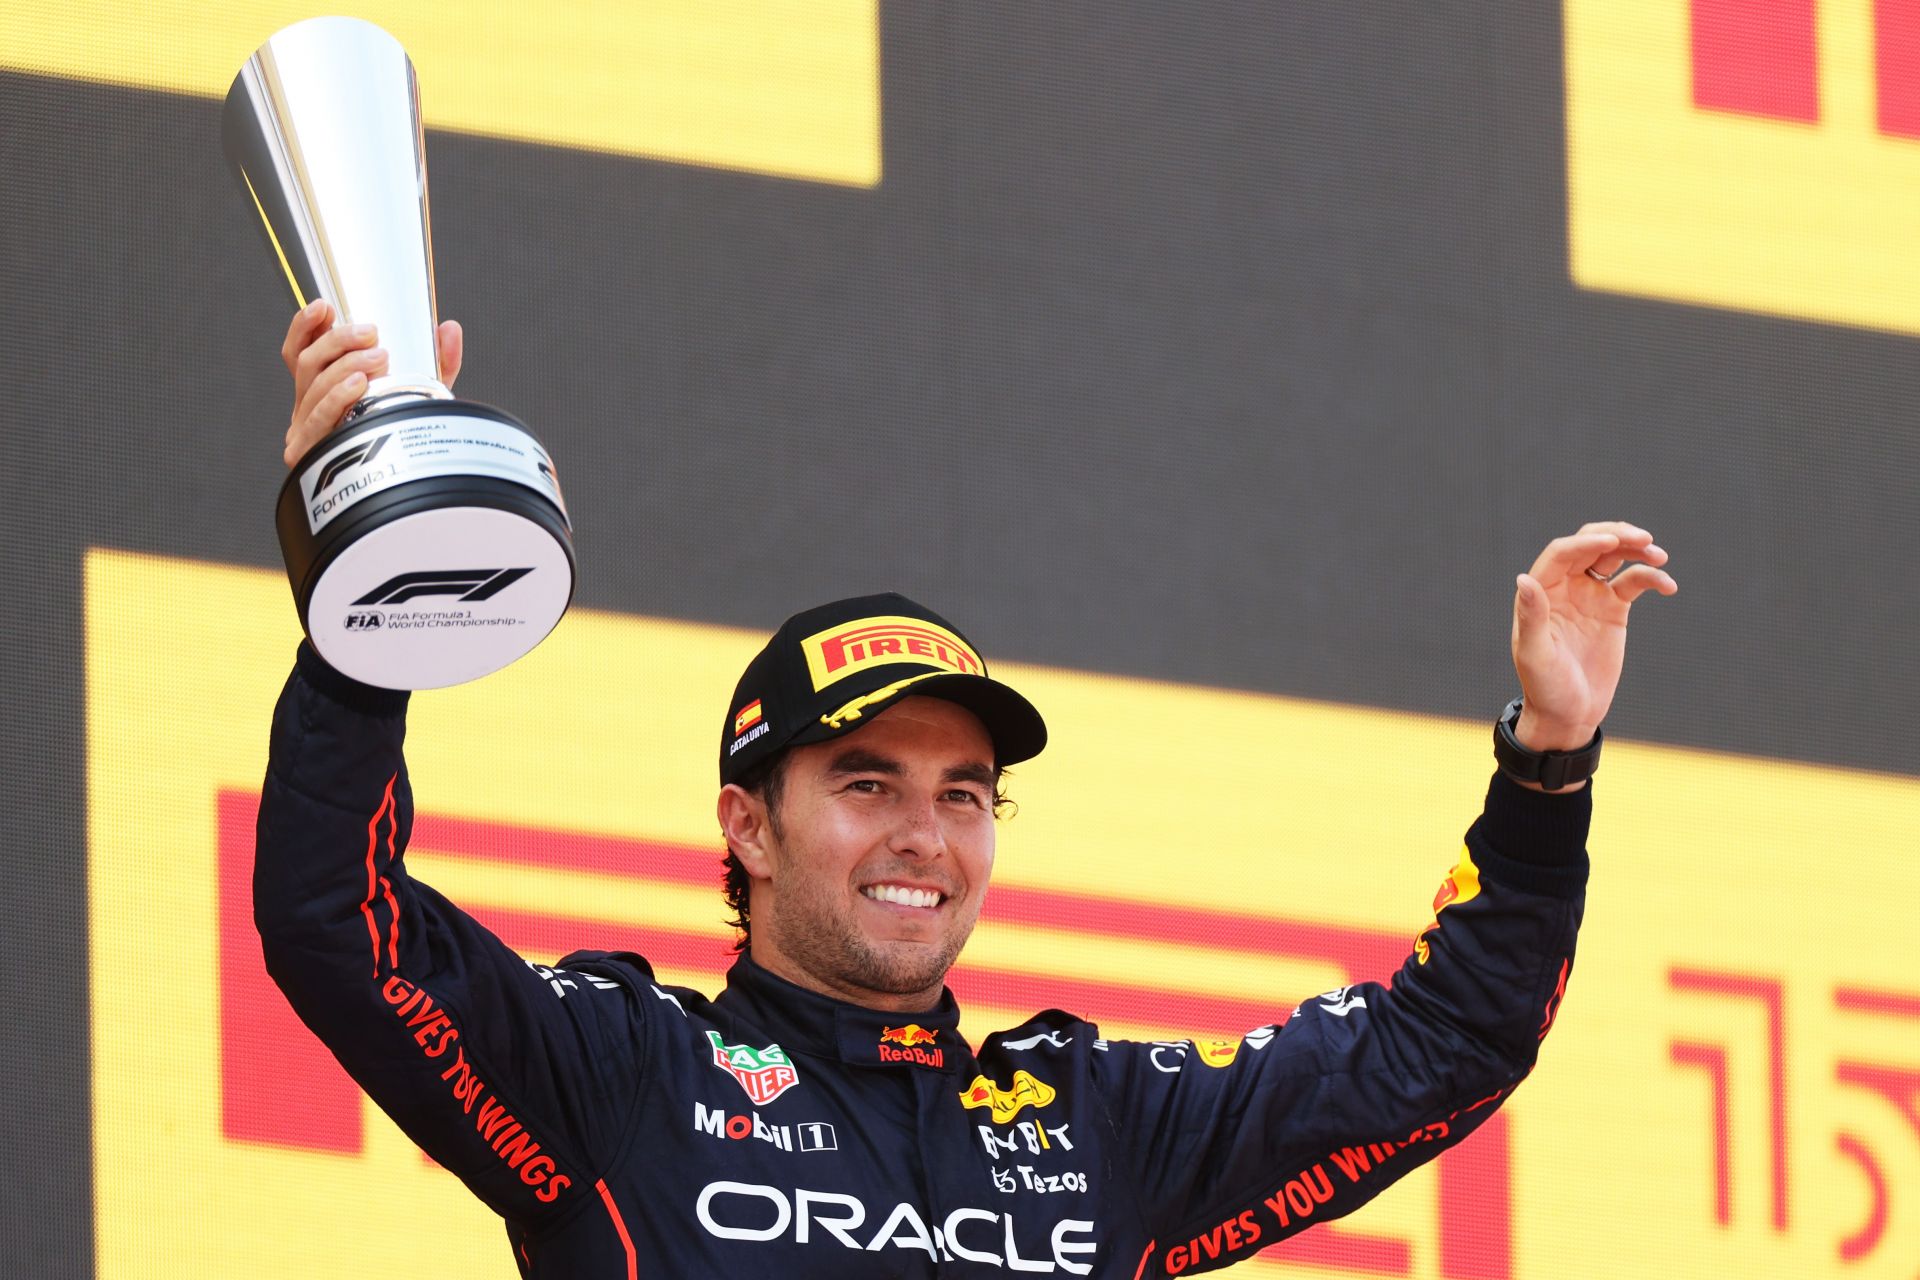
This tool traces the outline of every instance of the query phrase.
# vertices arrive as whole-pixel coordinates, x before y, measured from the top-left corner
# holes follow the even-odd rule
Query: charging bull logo
[[[1430,960],[1430,945],[1426,936],[1440,928],[1440,914],[1445,908],[1472,900],[1480,894],[1479,872],[1469,850],[1463,848],[1460,861],[1443,881],[1436,893],[1433,903],[1434,918],[1415,941],[1414,948],[1417,962],[1424,965]]]
[[[895,616],[865,618],[815,634],[801,642],[815,691],[823,690],[839,680],[877,666],[905,664],[936,667],[958,674],[985,675],[985,664],[978,654],[951,631],[920,619]]]
[[[887,1062],[904,1062],[936,1068],[944,1066],[944,1049],[937,1046],[939,1032],[910,1023],[900,1027],[883,1027],[879,1036],[878,1053],[881,1060]]]
[[[1003,1089],[984,1075],[977,1075],[972,1082],[959,1096],[963,1107],[970,1109],[988,1108],[994,1122],[1003,1124],[1012,1122],[1021,1110],[1029,1106],[1037,1109],[1049,1105],[1057,1095],[1056,1089],[1023,1070],[1014,1072],[1012,1087]]]
[[[1229,1065],[1235,1060],[1241,1043],[1240,1039],[1216,1038],[1195,1038],[1193,1042],[1197,1057],[1204,1065],[1215,1068],[1223,1068]]]

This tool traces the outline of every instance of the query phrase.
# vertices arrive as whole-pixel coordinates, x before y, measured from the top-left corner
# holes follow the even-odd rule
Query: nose
[[[904,858],[933,858],[945,856],[949,849],[934,798],[922,797],[917,800],[903,800],[897,814],[898,819],[889,842],[890,850]]]

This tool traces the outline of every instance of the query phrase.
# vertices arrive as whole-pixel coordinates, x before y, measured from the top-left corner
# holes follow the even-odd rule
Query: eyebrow
[[[942,780],[948,782],[973,782],[992,789],[996,782],[996,771],[985,764],[973,763],[951,768],[945,771]]]
[[[904,766],[897,760],[863,748],[852,748],[835,757],[827,769],[828,776],[872,773],[898,777],[905,772]],[[996,771],[986,764],[977,762],[952,767],[943,772],[942,782],[968,782],[990,787],[996,782]]]
[[[904,767],[898,761],[866,749],[852,748],[835,757],[827,770],[828,776],[834,776],[858,773],[877,773],[896,776],[904,773]]]

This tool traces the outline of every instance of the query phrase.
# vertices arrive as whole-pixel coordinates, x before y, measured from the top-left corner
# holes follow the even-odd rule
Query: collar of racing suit
[[[938,1005],[930,1011],[910,1014],[889,1013],[842,1002],[798,986],[770,973],[752,960],[750,953],[742,953],[728,973],[726,990],[714,1003],[756,1030],[776,1036],[781,1049],[853,1064],[886,1068],[959,1072],[971,1063],[972,1055],[958,1031],[960,1012],[952,993],[944,988]]]

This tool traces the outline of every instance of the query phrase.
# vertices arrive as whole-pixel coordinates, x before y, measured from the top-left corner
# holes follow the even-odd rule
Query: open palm
[[[1586,744],[1609,710],[1622,671],[1628,616],[1632,603],[1647,590],[1670,596],[1678,590],[1675,580],[1661,568],[1669,557],[1647,531],[1623,522],[1597,522],[1547,544],[1528,572],[1517,576],[1511,650],[1526,704],[1515,736],[1534,750],[1572,750]]]

